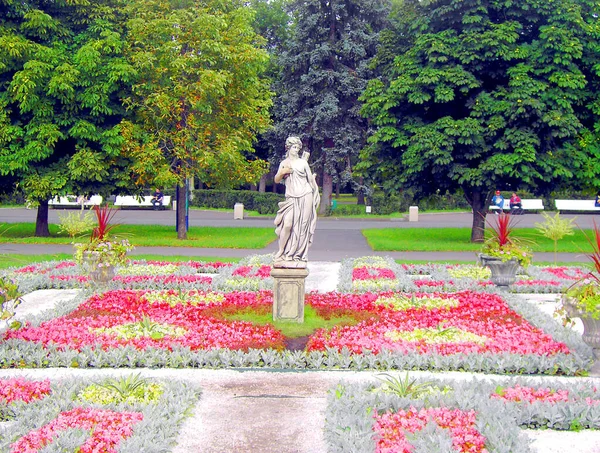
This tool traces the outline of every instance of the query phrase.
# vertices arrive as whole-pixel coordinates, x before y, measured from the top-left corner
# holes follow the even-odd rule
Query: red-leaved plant
[[[600,274],[600,230],[594,219],[593,225],[594,223],[594,239],[591,239],[588,235],[584,233],[585,236],[592,248],[593,252],[587,255],[590,259],[594,265],[596,273]]]
[[[102,241],[106,240],[109,233],[116,225],[110,223],[116,212],[114,209],[104,206],[100,207],[96,205],[94,206],[94,210],[97,220],[97,226],[92,230],[91,237],[91,241]]]
[[[566,290],[566,294],[568,298],[566,302],[563,298],[563,307],[560,307],[556,310],[558,314],[565,317],[565,323],[571,323],[570,317],[577,317],[579,314],[582,317],[590,317],[597,320],[600,318],[600,229],[594,220],[594,237],[590,238],[584,231],[583,233],[592,248],[592,253],[586,254],[594,266],[594,270],[587,273],[579,280]],[[582,313],[578,314],[571,309],[564,310],[569,305],[573,305],[573,303],[569,303],[568,299],[574,300],[574,306]]]
[[[497,242],[499,247],[503,247],[508,244],[512,243],[511,235],[514,228],[514,224],[512,216],[508,213],[502,213],[497,216],[493,217],[496,219],[495,225],[486,220],[487,223],[490,228],[490,234],[493,236],[489,239]]]

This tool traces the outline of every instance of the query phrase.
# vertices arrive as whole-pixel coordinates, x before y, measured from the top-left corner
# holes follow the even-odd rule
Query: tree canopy
[[[29,198],[40,203],[36,235],[48,235],[47,202],[52,196],[74,191],[81,194],[99,192],[103,188],[129,184],[127,174],[123,170],[127,163],[121,155],[122,141],[119,124],[123,110],[119,98],[123,89],[133,77],[133,70],[123,57],[122,27],[115,2],[86,1],[56,2],[33,1],[23,2],[0,1],[0,175],[15,175]]]
[[[269,111],[271,99],[268,82],[262,75],[268,60],[267,52],[261,48],[263,41],[252,29],[253,10],[240,3],[214,1],[200,2],[190,1],[170,2],[140,0],[132,3],[129,10],[128,37],[130,62],[139,74],[126,104],[134,116],[123,125],[126,141],[125,154],[135,160],[132,175],[140,185],[152,180],[157,185],[177,184],[181,188],[188,177],[197,176],[203,183],[213,187],[231,186],[258,180],[267,163],[258,159],[248,160],[255,134],[269,126]],[[185,238],[185,205],[183,197],[178,203],[178,237]]]
[[[385,35],[377,63],[383,76],[370,82],[362,98],[365,103],[363,113],[373,125],[373,132],[361,156],[360,171],[389,193],[410,186],[426,193],[449,189],[462,189],[474,210],[472,240],[481,241],[487,206],[494,189],[526,189],[543,192],[565,180],[592,178],[597,184],[600,165],[596,132],[598,113],[599,29],[597,2],[569,0],[524,0],[517,2],[498,0],[436,0],[428,1],[406,0],[401,6],[393,26]]]

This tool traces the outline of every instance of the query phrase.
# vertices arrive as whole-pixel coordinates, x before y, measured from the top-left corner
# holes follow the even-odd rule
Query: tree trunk
[[[472,208],[473,216],[471,236],[471,243],[480,243],[484,242],[485,221],[487,212],[487,207],[489,204],[488,196],[480,190],[475,189],[469,192],[465,191],[466,198]]]
[[[333,188],[333,179],[324,169],[323,173],[323,177],[322,192],[321,202],[319,210],[319,214],[324,215],[327,211],[328,207],[332,204],[331,203]]]
[[[177,238],[181,240],[187,239],[186,216],[186,197],[187,197],[185,185],[181,186],[177,186],[176,191],[176,198],[177,204],[176,208],[177,224]]]
[[[258,189],[259,193],[265,193],[266,191],[266,183],[268,174],[263,174],[260,179]]]
[[[35,237],[48,237],[50,236],[48,224],[48,211],[49,209],[48,200],[39,200],[39,205],[37,211],[36,222]]]
[[[339,181],[337,182],[336,183],[336,196],[339,200],[340,194],[340,185]]]

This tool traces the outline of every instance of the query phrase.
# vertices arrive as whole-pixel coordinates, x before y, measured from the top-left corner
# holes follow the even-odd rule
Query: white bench
[[[544,210],[543,201],[542,199],[522,199],[521,202],[523,210],[528,211],[535,211]],[[503,205],[503,210],[510,211],[510,200],[505,198]],[[490,210],[495,211],[500,209],[497,205],[492,205],[488,207]]]
[[[600,207],[595,207],[595,200],[577,200],[555,199],[555,206],[558,212],[566,211],[600,211]]]
[[[155,208],[151,201],[154,196],[143,196],[139,197],[133,196],[116,196],[115,200],[114,205],[120,207],[121,209],[126,208]],[[161,209],[166,209],[170,205],[171,201],[171,196],[163,196],[162,204]]]
[[[65,196],[55,197],[48,202],[49,206],[54,208],[67,207],[78,207],[82,208],[102,205],[103,197],[99,195],[93,195],[88,199],[82,196],[72,195],[67,195]]]

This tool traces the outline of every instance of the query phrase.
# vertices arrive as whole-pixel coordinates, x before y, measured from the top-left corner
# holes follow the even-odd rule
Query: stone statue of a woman
[[[298,137],[291,136],[286,139],[286,158],[280,163],[278,171],[274,179],[276,183],[284,182],[286,189],[286,200],[279,203],[279,209],[275,219],[276,233],[279,238],[279,249],[274,258],[274,267],[287,268],[305,268],[307,264],[307,253],[309,246],[312,242],[317,220],[317,211],[320,201],[319,190],[306,158],[298,156],[303,144]]]

